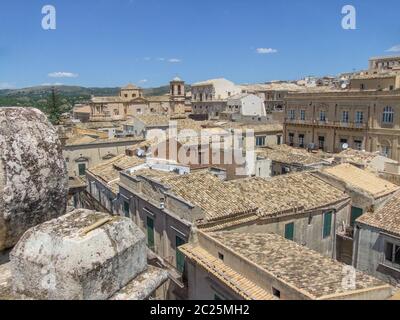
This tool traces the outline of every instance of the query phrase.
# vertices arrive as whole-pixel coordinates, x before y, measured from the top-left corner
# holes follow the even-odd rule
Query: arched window
[[[394,121],[394,111],[392,107],[388,106],[384,108],[383,114],[383,118],[382,122],[388,124],[392,124]]]

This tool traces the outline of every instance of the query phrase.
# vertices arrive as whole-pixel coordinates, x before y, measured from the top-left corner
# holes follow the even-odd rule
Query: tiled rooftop
[[[106,184],[109,184],[113,191],[118,191],[118,187],[116,183],[119,179],[119,175],[120,171],[125,170],[142,164],[146,161],[141,158],[128,156],[124,155],[119,155],[114,158],[89,169],[87,171],[99,179]]]
[[[381,156],[379,152],[370,152],[362,151],[351,149],[347,149],[338,154],[337,157],[341,158],[343,161],[360,165],[368,166],[371,162],[379,157],[381,157],[385,162],[396,163],[396,161],[388,158],[384,159],[385,157]]]
[[[179,175],[175,173],[156,170],[147,169],[135,172],[133,175],[147,177],[171,188],[170,192],[176,196],[187,201],[192,204],[197,206],[203,209],[205,213],[207,221],[214,221],[234,216],[240,216],[248,214],[255,211],[256,207],[254,203],[239,192],[237,188],[233,185],[226,184],[210,173],[202,171],[185,175]]]
[[[280,176],[270,179],[254,178],[237,180],[226,183],[233,185],[238,188],[241,194],[248,199],[250,199],[259,206],[258,215],[264,217],[291,214],[298,211],[310,210],[315,209],[349,199],[349,197],[342,191],[325,182],[314,174],[305,172]]]
[[[168,126],[170,120],[168,116],[155,114],[153,115],[136,115],[135,117],[146,125],[149,126]]]
[[[323,161],[323,155],[319,153],[312,153],[308,152],[304,149],[299,149],[295,148],[285,145],[279,145],[281,146],[276,146],[268,148],[260,149],[256,150],[257,155],[259,155],[276,162],[279,162],[285,164],[295,164],[308,165],[315,164],[319,163]]]
[[[374,212],[369,212],[361,216],[357,221],[358,222],[374,227],[399,236],[400,234],[400,194],[396,194],[393,198],[388,201],[385,205]]]
[[[244,258],[270,273],[279,279],[316,299],[332,295],[345,294],[355,290],[345,290],[342,285],[343,279],[343,269],[345,265],[331,259],[325,257],[316,252],[274,234],[248,234],[238,233],[220,232],[218,233],[211,233],[210,236],[238,255]],[[356,276],[356,290],[385,286],[384,282],[363,273],[357,271]]]
[[[224,264],[221,260],[216,258],[200,247],[188,244],[179,248],[185,255],[188,258],[195,261],[208,272],[213,275],[233,291],[244,299],[249,300],[274,300],[275,298],[269,293],[257,285],[257,284],[242,276],[231,268]]]
[[[378,177],[372,173],[365,170],[360,169],[350,164],[342,164],[337,166],[328,168],[322,170],[322,173],[335,178],[343,182],[351,188],[358,189],[368,193],[375,198],[379,198],[387,195],[394,192],[399,189],[399,187],[389,182]]]

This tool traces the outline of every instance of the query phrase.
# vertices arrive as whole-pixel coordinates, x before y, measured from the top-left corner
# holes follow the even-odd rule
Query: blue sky
[[[61,83],[69,85],[98,86],[118,86],[131,82],[148,88],[165,84],[177,74],[189,83],[216,77],[225,77],[237,83],[252,83],[280,79],[297,79],[304,76],[334,74],[367,67],[367,61],[370,56],[397,54],[386,50],[400,45],[400,0],[282,0],[276,1],[266,0],[82,0],[2,0],[0,6],[0,88],[23,87],[48,83]],[[41,26],[42,7],[47,4],[54,5],[57,11],[57,30],[44,31]],[[357,13],[357,30],[345,30],[341,28],[342,7],[347,4],[355,6]],[[258,53],[258,48],[271,49],[261,51],[273,53]]]

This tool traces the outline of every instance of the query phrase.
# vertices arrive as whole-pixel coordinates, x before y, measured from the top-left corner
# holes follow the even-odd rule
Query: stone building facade
[[[400,128],[400,94],[399,90],[389,91],[336,91],[289,94],[286,105],[286,116],[284,128],[285,143],[291,146],[306,148],[310,147],[317,148],[330,153],[338,153],[347,147],[358,150],[364,150],[372,152],[379,151],[384,155],[396,161],[400,160],[400,141],[398,132]]]

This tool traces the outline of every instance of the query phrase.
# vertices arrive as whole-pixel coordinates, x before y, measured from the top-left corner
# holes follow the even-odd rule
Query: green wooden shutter
[[[86,172],[86,164],[82,163],[84,164],[78,164],[79,176],[84,176]]]
[[[285,227],[285,238],[292,241],[294,240],[294,223],[289,223],[291,224],[286,224]]]
[[[148,243],[148,247],[152,250],[154,250],[154,222],[152,218],[147,217],[147,229]]]
[[[185,244],[185,241],[179,237],[177,235],[176,237],[176,264],[177,270],[182,273],[183,273],[184,269],[185,259],[183,253],[178,250],[178,247]]]
[[[353,207],[352,206],[351,213],[351,220],[350,225],[353,226],[355,225],[355,221],[361,216],[363,215],[363,210],[359,208]]]
[[[327,238],[331,236],[332,220],[332,212],[329,212],[324,214],[323,234],[323,238]]]

